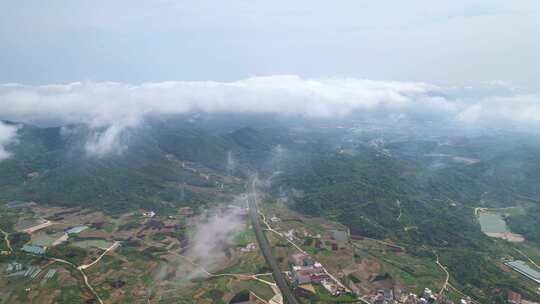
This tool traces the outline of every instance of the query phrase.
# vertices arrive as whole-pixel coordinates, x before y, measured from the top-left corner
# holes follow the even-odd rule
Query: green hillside
[[[89,206],[115,213],[140,208],[163,210],[184,205],[197,206],[213,200],[223,200],[223,197],[234,193],[242,184],[229,177],[226,168],[227,155],[230,151],[239,162],[234,173],[240,176],[251,166],[255,167],[263,164],[265,151],[269,153],[272,147],[280,143],[281,137],[273,135],[273,130],[240,129],[234,132],[222,134],[213,134],[191,125],[167,122],[153,122],[123,135],[126,147],[120,155],[113,154],[98,158],[87,155],[84,145],[91,131],[83,126],[70,126],[62,128],[40,128],[29,125],[20,126],[18,141],[10,147],[14,156],[0,163],[0,200],[32,200],[37,202],[73,206]]]

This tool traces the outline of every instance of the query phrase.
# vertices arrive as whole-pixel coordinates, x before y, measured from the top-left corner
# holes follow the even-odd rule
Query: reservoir
[[[479,212],[478,218],[481,228],[482,232],[490,237],[503,239],[512,242],[519,243],[525,241],[524,237],[520,234],[512,233],[507,226],[502,214],[498,213],[490,212]]]
[[[481,212],[479,215],[479,220],[481,227],[482,231],[487,234],[488,233],[506,233],[510,232],[501,214],[488,212]]]

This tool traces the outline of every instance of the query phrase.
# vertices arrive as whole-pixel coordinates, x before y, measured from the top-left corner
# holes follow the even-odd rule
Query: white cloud
[[[6,145],[14,141],[17,133],[17,127],[6,124],[0,121],[0,162],[10,157],[11,153],[7,151],[6,150]]]
[[[206,277],[217,269],[221,269],[226,261],[226,256],[227,246],[234,244],[234,239],[241,231],[245,226],[246,222],[242,215],[244,213],[239,209],[235,208],[229,209],[224,209],[224,204],[211,209],[204,210],[198,223],[193,229],[193,237],[190,237],[190,243],[183,254],[180,256],[171,255],[167,257],[167,262],[162,264],[160,269],[154,274],[153,282],[158,286],[164,280],[173,286],[177,286],[182,285],[195,278]],[[235,202],[240,203],[245,206],[245,197],[235,197]],[[166,277],[170,273],[174,273],[175,277]]]
[[[223,263],[225,259],[225,253],[224,249],[227,244],[231,244],[234,238],[241,230],[245,222],[242,218],[240,209],[234,208],[225,212],[216,214],[211,216],[208,213],[203,220],[194,230],[193,243],[186,255],[196,262],[205,269],[211,269]]]
[[[540,95],[534,95],[530,94],[528,95],[502,96],[504,97],[496,96],[491,98],[487,98],[474,103],[466,107],[458,114],[457,119],[459,121],[471,124],[478,124],[493,123],[497,122],[504,125],[540,126]]]
[[[135,125],[145,113],[183,113],[194,110],[213,112],[229,112],[299,114],[311,116],[326,116],[345,115],[354,110],[369,110],[381,107],[393,109],[405,108],[415,103],[418,97],[425,97],[430,91],[439,90],[436,86],[420,83],[374,81],[359,79],[305,79],[295,76],[272,76],[251,78],[233,82],[215,82],[211,81],[146,83],[139,85],[133,85],[121,83],[74,83],[61,85],[28,86],[12,84],[0,86],[0,104],[3,109],[2,116],[25,121],[40,119],[56,120],[66,122],[85,122],[97,127],[111,124],[120,121],[126,125]]]
[[[101,131],[95,131],[88,139],[85,145],[85,149],[90,156],[100,157],[104,156],[108,154],[120,154],[126,149],[126,145],[122,143],[120,139],[121,133],[125,126],[114,124]]]
[[[445,88],[430,84],[414,82],[394,82],[347,78],[304,79],[297,76],[280,76],[257,77],[231,82],[197,81],[173,81],[135,85],[110,82],[79,82],[67,84],[35,86],[12,84],[0,85],[0,117],[25,122],[43,121],[60,123],[86,123],[95,130],[85,148],[90,155],[101,156],[112,152],[119,153],[125,148],[118,142],[123,129],[136,126],[146,114],[175,114],[193,111],[257,113],[276,113],[286,115],[303,115],[311,117],[330,117],[347,115],[354,112],[417,116],[454,121],[459,123],[480,125],[492,123],[540,126],[540,99],[538,94],[519,94],[514,88],[505,90],[500,82],[495,83],[496,88],[490,90],[490,84],[481,84],[481,90],[474,90],[468,87],[460,88]]]

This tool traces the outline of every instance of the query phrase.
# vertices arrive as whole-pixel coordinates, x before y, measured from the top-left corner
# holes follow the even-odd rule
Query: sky
[[[526,1],[479,1],[475,0],[435,1],[303,1],[236,1],[99,1],[31,1],[21,0],[0,2],[0,83],[47,84],[80,81],[112,81],[136,84],[144,82],[179,81],[233,81],[257,76],[296,75],[307,78],[346,77],[365,79],[424,82],[448,85],[468,84],[496,80],[534,89],[540,82],[540,17],[540,2],[536,0]]]
[[[124,150],[118,141],[125,129],[137,127],[148,114],[177,114],[192,111],[258,113],[271,113],[317,117],[343,116],[356,112],[449,121],[463,126],[522,126],[540,131],[540,1],[422,1],[418,0],[406,1],[235,1],[21,1],[0,1],[0,119],[37,124],[84,123],[95,130],[86,146],[88,153],[100,156]],[[17,126],[0,123],[0,160],[12,156],[7,146],[17,140]]]

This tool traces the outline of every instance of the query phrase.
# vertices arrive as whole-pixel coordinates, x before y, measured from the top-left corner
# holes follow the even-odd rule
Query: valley
[[[536,205],[533,179],[529,188],[514,181],[505,160],[493,155],[509,155],[488,147],[491,140],[457,145],[448,144],[448,139],[436,139],[432,143],[388,135],[388,139],[373,146],[373,134],[345,128],[323,128],[310,131],[289,129],[234,129],[214,134],[192,125],[186,126],[170,122],[141,132],[145,142],[158,142],[145,150],[126,150],[122,156],[87,160],[82,156],[69,159],[58,168],[52,159],[67,157],[64,145],[78,146],[67,138],[55,134],[45,142],[38,128],[27,127],[19,145],[31,144],[44,154],[25,154],[2,163],[1,228],[6,234],[2,245],[0,291],[3,302],[20,303],[41,299],[45,303],[235,303],[249,300],[254,303],[333,303],[393,301],[397,303],[416,303],[423,297],[437,298],[438,303],[504,303],[513,292],[531,301],[538,301],[539,291],[536,283],[508,264],[521,261],[535,270],[540,260],[540,252],[534,236],[535,226],[516,224],[513,219],[534,214]],[[78,181],[60,189],[53,185],[73,178]],[[12,182],[14,170],[32,172]],[[524,157],[518,154],[510,163],[514,166]],[[253,180],[256,171],[260,180]]]
[[[0,304],[540,304],[540,38],[540,0],[503,1],[189,1],[56,1],[0,1]]]

